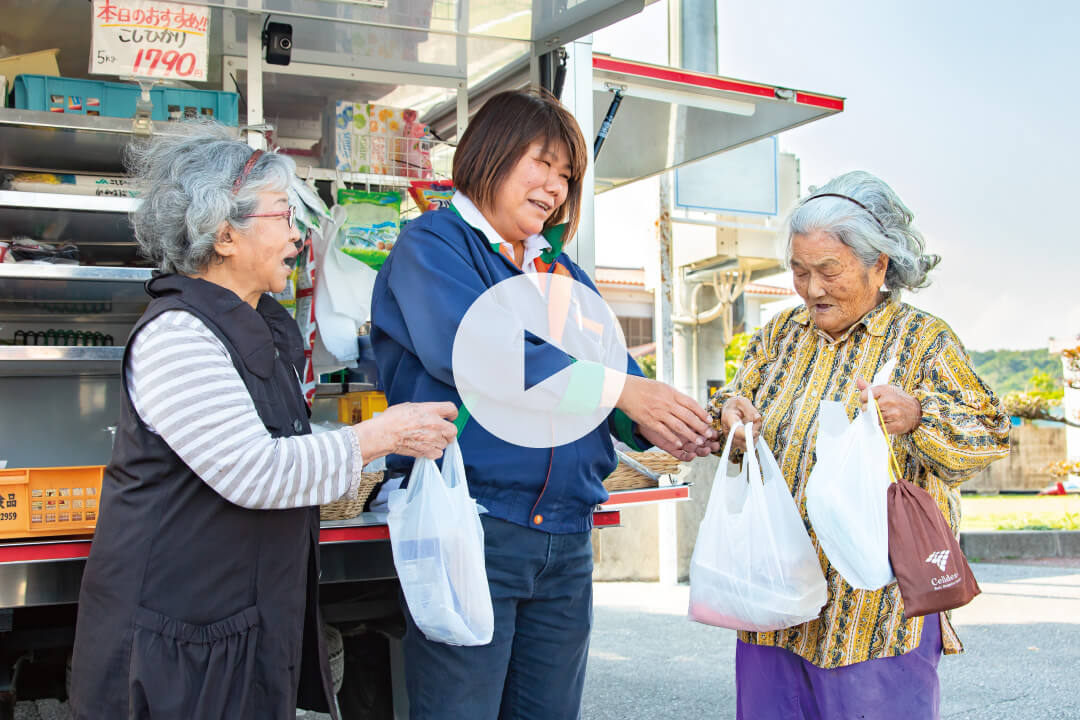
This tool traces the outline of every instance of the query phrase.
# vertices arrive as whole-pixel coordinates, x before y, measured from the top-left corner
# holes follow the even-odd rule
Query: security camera
[[[281,65],[288,65],[291,59],[292,39],[292,26],[288,24],[268,22],[262,36],[262,43],[266,50],[265,59],[268,64]]]

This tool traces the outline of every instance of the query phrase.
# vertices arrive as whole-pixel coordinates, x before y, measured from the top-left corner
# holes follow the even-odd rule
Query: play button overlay
[[[452,353],[453,381],[473,420],[504,441],[524,447],[537,448],[555,447],[576,441],[605,422],[626,381],[627,353],[622,330],[613,312],[594,290],[570,277],[552,273],[514,275],[488,289],[472,304],[458,327]]]

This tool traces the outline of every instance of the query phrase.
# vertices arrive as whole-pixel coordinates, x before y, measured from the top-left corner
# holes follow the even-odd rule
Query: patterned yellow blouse
[[[958,485],[993,461],[1008,456],[1010,421],[993,392],[975,373],[960,341],[942,320],[899,301],[887,300],[878,305],[835,341],[814,326],[804,305],[781,313],[752,337],[734,381],[711,398],[709,410],[718,428],[721,404],[734,395],[746,396],[763,415],[763,436],[782,470],[816,548],[828,583],[828,600],[817,620],[775,632],[741,632],[743,642],[786,648],[819,667],[835,668],[871,659],[905,654],[918,646],[923,618],[906,619],[896,582],[876,591],[857,590],[846,583],[821,551],[806,514],[805,486],[814,465],[818,412],[820,400],[844,401],[850,419],[856,415],[859,397],[855,378],[871,379],[878,368],[891,358],[898,360],[890,382],[917,398],[923,407],[920,425],[910,434],[893,438],[893,448],[905,478],[928,490],[957,533],[960,515]],[[946,612],[941,618],[943,646],[947,655],[963,651]]]

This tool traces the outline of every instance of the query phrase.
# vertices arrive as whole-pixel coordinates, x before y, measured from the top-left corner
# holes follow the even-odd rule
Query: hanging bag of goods
[[[394,562],[408,609],[416,625],[428,640],[454,645],[471,646],[489,644],[493,636],[494,619],[492,602],[486,574],[483,530],[476,503],[469,495],[462,456],[458,445],[455,441],[445,448],[441,473],[434,460],[417,458],[410,475],[408,488],[392,491],[388,498],[388,524]]]
[[[805,489],[807,516],[826,557],[847,583],[857,589],[876,590],[890,583],[894,577],[889,561],[887,496],[890,480],[888,461],[889,447],[879,423],[875,401],[871,398],[871,406],[849,423],[844,404],[826,400],[820,403],[815,463]]]
[[[889,557],[897,579],[906,617],[910,618],[958,608],[968,603],[981,592],[973,573],[940,508],[927,491],[904,479],[890,450],[890,470],[895,481],[888,489]]]
[[[791,627],[816,618],[827,599],[827,587],[819,560],[787,484],[766,443],[761,439],[746,453],[741,468],[728,463],[737,423],[729,433],[694,549],[690,569],[689,620],[737,630],[768,631]],[[746,425],[746,435],[751,437],[751,426]]]

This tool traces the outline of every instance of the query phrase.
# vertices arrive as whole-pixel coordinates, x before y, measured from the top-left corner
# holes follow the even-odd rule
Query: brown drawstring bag
[[[887,493],[889,558],[898,583],[906,617],[911,618],[957,608],[967,604],[981,591],[956,538],[937,504],[927,491],[903,479],[890,447],[890,471],[894,480]],[[884,431],[885,424],[882,418],[881,425]]]

